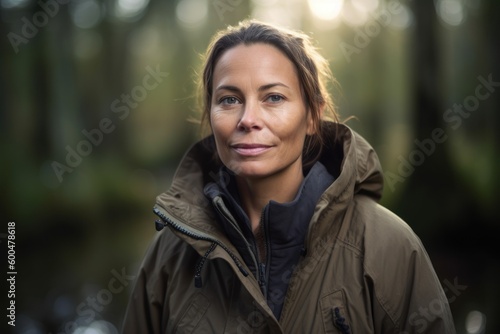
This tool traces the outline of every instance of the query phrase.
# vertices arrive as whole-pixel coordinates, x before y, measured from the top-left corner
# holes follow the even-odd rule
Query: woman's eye
[[[275,95],[277,94],[269,96],[267,100],[270,102],[275,103],[277,103],[283,101],[283,97],[279,95]]]
[[[220,101],[221,104],[232,105],[230,104],[235,104],[239,102],[237,98],[235,97],[224,97],[226,98],[222,98]]]

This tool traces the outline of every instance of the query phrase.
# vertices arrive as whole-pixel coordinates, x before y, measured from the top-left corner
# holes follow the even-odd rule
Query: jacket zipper
[[[217,245],[216,243],[212,243],[211,246],[206,252],[204,256],[200,258],[196,266],[194,280],[195,278],[195,287],[197,288],[201,288],[202,286],[202,281],[201,274],[203,266],[209,255],[215,248]]]
[[[229,250],[227,246],[220,241],[216,239],[211,237],[198,234],[185,228],[161,212],[158,208],[154,207],[153,212],[161,218],[164,222],[164,226],[169,225],[174,229],[183,234],[197,240],[202,240],[209,241],[219,246],[226,251],[240,271],[246,278],[249,274],[242,265],[238,258]],[[156,222],[158,228],[158,222]]]
[[[246,244],[255,266],[256,270],[256,276],[260,289],[266,300],[267,300],[266,268],[266,264],[261,262],[259,258],[258,259],[259,254],[256,255],[252,250],[249,242],[244,236],[241,231],[237,226],[237,222],[236,222],[231,214],[223,204],[221,204],[219,200],[214,200],[215,206],[220,213],[230,222]],[[266,254],[268,253],[267,236],[264,232],[266,243],[265,245],[266,249]],[[254,239],[254,247],[258,254],[259,250]],[[262,213],[260,223],[263,229],[263,215]]]
[[[262,292],[266,300],[267,300],[268,271],[267,270],[270,258],[269,241],[266,221],[265,220],[265,208],[262,212],[260,219],[260,226],[263,236],[264,240],[264,244],[265,258],[263,258],[263,262],[259,262],[260,273],[259,276],[259,283],[261,287]],[[256,245],[257,252],[260,252],[258,246]],[[258,254],[260,260],[261,254]]]
[[[231,214],[223,204],[221,204],[222,199],[221,201],[220,197],[215,197],[214,202],[216,208],[222,216],[224,216],[226,220],[228,220],[245,243],[251,256],[255,266],[256,270],[258,270],[258,262],[253,251],[252,251],[251,247],[249,243],[241,231],[238,227],[237,223],[234,219],[234,218]]]

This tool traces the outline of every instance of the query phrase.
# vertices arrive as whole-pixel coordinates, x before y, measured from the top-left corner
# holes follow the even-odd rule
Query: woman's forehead
[[[234,84],[238,82],[245,82],[249,80],[257,80],[261,84],[266,84],[270,81],[281,82],[288,86],[293,85],[298,85],[298,79],[294,65],[280,50],[275,47],[268,44],[260,43],[248,45],[241,44],[224,52],[217,62],[214,71],[214,89],[217,85],[224,84]]]

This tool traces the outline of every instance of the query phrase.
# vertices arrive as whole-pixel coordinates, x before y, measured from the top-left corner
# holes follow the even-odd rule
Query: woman
[[[191,148],[179,166],[170,189],[158,197],[154,211],[160,218],[156,223],[160,233],[150,248],[142,265],[124,322],[124,333],[454,333],[454,326],[447,300],[421,242],[402,220],[376,203],[381,195],[383,178],[377,156],[367,142],[347,127],[338,123],[324,82],[330,79],[327,63],[312,46],[306,35],[253,21],[248,21],[217,34],[208,49],[201,83],[204,114],[213,134]]]

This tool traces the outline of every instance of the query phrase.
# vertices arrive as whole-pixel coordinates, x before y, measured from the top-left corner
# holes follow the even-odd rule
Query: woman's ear
[[[310,136],[312,136],[316,131],[314,122],[313,117],[311,112],[309,111],[307,114],[307,121],[306,119],[307,125],[306,134]]]

